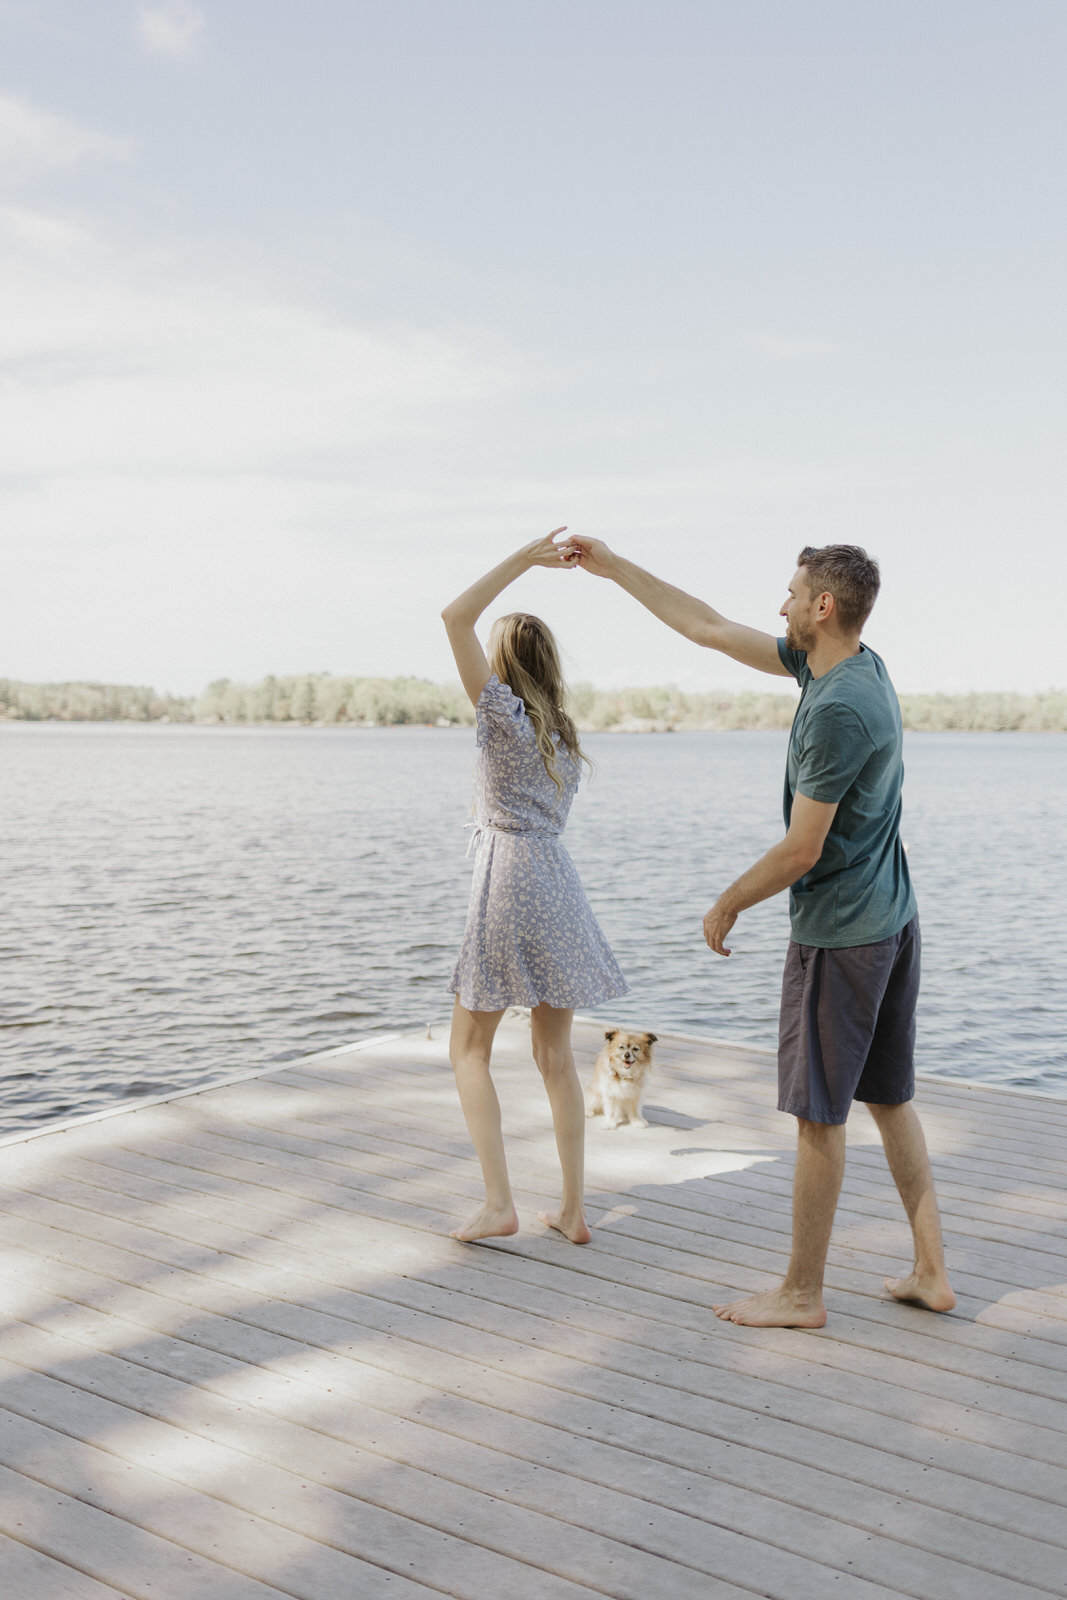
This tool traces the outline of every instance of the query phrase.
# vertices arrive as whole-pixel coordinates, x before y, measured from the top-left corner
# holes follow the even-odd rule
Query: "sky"
[[[505,0],[0,0],[0,676],[36,681],[94,679],[193,694],[212,680],[309,671],[454,679],[440,608],[509,551],[560,524],[597,538],[736,619],[773,632],[800,547],[839,541],[861,544],[881,561],[884,588],[865,632],[902,691],[1043,690],[1067,685],[1060,638],[1066,574],[1067,7],[1054,0]],[[577,572],[532,572],[486,613],[535,609],[555,627],[571,678],[605,685],[674,683],[685,689],[780,687],[672,634],[614,586]]]

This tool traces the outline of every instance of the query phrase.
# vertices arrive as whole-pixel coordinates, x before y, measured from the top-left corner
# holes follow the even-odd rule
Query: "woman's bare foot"
[[[916,1303],[936,1312],[947,1312],[956,1306],[956,1297],[944,1274],[925,1276],[915,1270],[905,1278],[884,1278],[886,1288],[895,1299],[906,1302]]]
[[[590,1242],[592,1236],[583,1212],[579,1210],[574,1213],[558,1213],[538,1212],[538,1219],[547,1226],[560,1232],[574,1244],[585,1244]]]
[[[450,1237],[463,1242],[470,1242],[485,1238],[512,1235],[519,1230],[518,1218],[513,1205],[502,1208],[493,1208],[486,1204],[462,1226],[451,1231]]]
[[[820,1328],[826,1324],[827,1315],[821,1296],[801,1295],[782,1287],[723,1305],[713,1306],[716,1317],[743,1325],[766,1327]]]

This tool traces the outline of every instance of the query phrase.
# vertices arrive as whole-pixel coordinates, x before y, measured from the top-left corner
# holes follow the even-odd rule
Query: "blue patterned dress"
[[[562,1009],[592,1006],[627,993],[628,987],[590,907],[561,836],[579,780],[579,763],[563,748],[558,748],[558,771],[564,787],[560,794],[546,769],[525,704],[493,675],[482,690],[476,708],[478,754],[475,771],[476,858],[466,929],[450,990],[469,1011],[496,1011],[511,1005],[534,1006],[543,1003]]]

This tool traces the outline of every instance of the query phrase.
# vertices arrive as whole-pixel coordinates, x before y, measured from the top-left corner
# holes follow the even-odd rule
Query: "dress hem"
[[[512,993],[493,1004],[470,1004],[465,1000],[459,987],[450,985],[448,992],[456,998],[465,1010],[473,1012],[489,1012],[507,1009],[511,1005],[531,1008],[544,1004],[554,1009],[571,1010],[597,1006],[625,996],[631,992],[628,985],[605,993],[591,994],[587,991],[574,996],[563,998],[551,995],[536,996],[530,992]]]

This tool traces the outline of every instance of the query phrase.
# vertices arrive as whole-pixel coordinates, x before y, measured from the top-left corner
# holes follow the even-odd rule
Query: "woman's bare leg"
[[[480,1164],[486,1189],[486,1203],[462,1226],[452,1231],[451,1236],[464,1242],[518,1232],[518,1220],[511,1192],[503,1142],[499,1101],[489,1071],[492,1043],[503,1012],[470,1012],[455,1001],[449,1050],[464,1117]]]
[[[573,1011],[539,1005],[531,1011],[532,1046],[535,1060],[544,1080],[550,1103],[557,1147],[562,1173],[562,1193],[558,1213],[538,1213],[541,1221],[562,1233],[574,1243],[587,1244],[592,1236],[585,1220],[583,1201],[584,1178],[585,1104],[574,1061],[571,1043]]]

